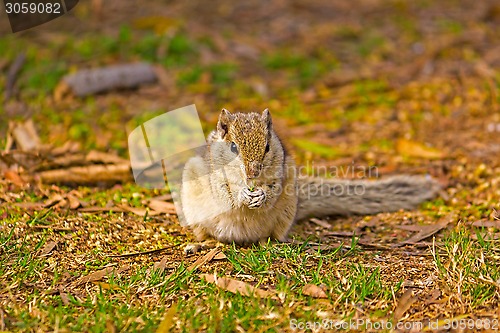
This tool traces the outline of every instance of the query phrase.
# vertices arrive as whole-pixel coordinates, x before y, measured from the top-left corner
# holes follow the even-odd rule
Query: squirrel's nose
[[[260,174],[262,169],[262,164],[254,161],[249,163],[247,169],[246,167],[246,171],[247,179],[253,179],[259,177]]]

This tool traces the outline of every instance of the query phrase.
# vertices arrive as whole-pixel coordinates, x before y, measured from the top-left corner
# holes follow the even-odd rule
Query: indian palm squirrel
[[[182,224],[192,229],[198,241],[212,237],[221,242],[249,243],[265,241],[269,238],[280,241],[286,241],[288,233],[294,222],[310,216],[348,215],[355,214],[373,214],[415,208],[422,202],[434,197],[439,188],[437,182],[430,177],[401,175],[379,180],[349,180],[306,177],[297,174],[298,170],[292,158],[287,152],[273,128],[270,112],[266,109],[261,113],[232,113],[223,108],[220,114],[216,129],[208,136],[206,150],[202,156],[191,157],[186,164],[182,175],[181,200],[184,217]]]

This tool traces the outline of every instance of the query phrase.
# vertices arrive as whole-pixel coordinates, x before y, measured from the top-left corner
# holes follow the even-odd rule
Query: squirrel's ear
[[[271,115],[268,109],[267,108],[263,111],[262,116],[262,120],[265,121],[266,124],[268,129],[271,129],[272,125],[272,120]]]
[[[217,126],[217,130],[219,133],[222,140],[226,135],[228,131],[228,126],[229,122],[233,119],[233,116],[228,110],[223,108],[220,114]]]

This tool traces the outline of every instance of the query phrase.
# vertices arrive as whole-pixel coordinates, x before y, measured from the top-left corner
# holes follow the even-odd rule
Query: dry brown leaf
[[[153,269],[159,270],[160,273],[163,273],[166,267],[167,261],[169,257],[168,256],[164,256],[159,262],[155,262],[153,266]]]
[[[109,320],[106,320],[106,332],[111,333],[116,333],[116,326],[115,326],[113,321],[111,319],[107,319]]]
[[[39,149],[41,146],[41,142],[36,130],[32,118],[23,123],[9,122],[9,133],[11,134],[12,138],[15,143],[17,148],[24,151],[35,150]]]
[[[213,260],[222,260],[227,259],[226,255],[221,251],[220,252],[216,254],[213,258]]]
[[[412,236],[406,240],[401,242],[394,245],[395,247],[406,245],[412,245],[417,243],[433,235],[443,229],[446,228],[451,219],[450,215],[446,216],[439,220],[436,224],[417,226],[420,227],[418,233]]]
[[[165,315],[165,316],[158,327],[156,331],[156,333],[166,333],[170,331],[174,324],[174,320],[173,320],[177,310],[177,303],[173,303],[170,307]]]
[[[483,233],[479,236],[482,238],[490,240],[496,240],[500,239],[500,233]],[[474,234],[470,235],[470,238],[474,240],[478,240],[478,234]]]
[[[92,283],[98,286],[103,289],[108,290],[120,290],[120,288],[118,286],[109,284],[109,283],[102,282],[96,281],[92,281]]]
[[[40,210],[44,208],[44,207],[43,203],[31,202],[19,202],[15,203],[9,203],[10,206],[22,208],[28,210]],[[2,206],[4,205],[6,204],[2,204]]]
[[[500,220],[492,221],[485,220],[481,220],[472,223],[472,226],[477,227],[495,228],[500,229]]]
[[[61,299],[61,300],[65,306],[68,306],[70,304],[68,294],[64,292],[60,292],[59,295]]]
[[[18,187],[23,187],[28,183],[24,181],[23,180],[18,173],[12,170],[8,170],[4,171],[4,178],[8,180]]]
[[[328,297],[325,291],[320,287],[313,284],[307,284],[303,287],[302,292],[303,294],[315,298],[328,298]]]
[[[394,227],[398,229],[414,232],[418,232],[421,231],[423,226],[421,225],[415,224],[413,225],[395,225]]]
[[[109,274],[114,270],[115,270],[115,267],[107,267],[105,268],[100,270],[92,273],[88,275],[82,277],[77,280],[77,284],[82,284],[90,282],[92,282],[100,280]]]
[[[441,296],[442,293],[441,292],[439,289],[433,289],[429,294],[427,299],[426,299],[424,303],[427,305],[435,303],[437,299]]]
[[[63,196],[59,194],[54,194],[44,202],[44,207],[47,208],[51,207],[59,203],[64,200]]]
[[[42,257],[42,256],[46,256],[56,247],[58,243],[54,241],[49,241],[51,242],[46,243],[44,247],[41,250],[39,256]]]
[[[310,221],[321,227],[328,229],[332,228],[330,227],[332,226],[328,223],[326,221],[315,218],[311,218]]]
[[[216,248],[213,248],[213,249],[202,257],[200,257],[186,269],[189,271],[191,271],[195,270],[202,265],[207,262],[211,261],[217,255],[220,250]],[[174,272],[168,275],[165,279],[165,281],[168,281],[170,277],[174,274]],[[164,281],[162,284],[165,283]]]
[[[200,276],[210,283],[215,283],[216,286],[222,289],[236,294],[240,294],[244,296],[251,296],[251,295],[262,298],[277,298],[277,296],[272,292],[255,287],[245,282],[225,277],[216,277],[212,274],[201,274]]]
[[[55,204],[54,207],[61,208],[66,207],[70,204],[69,203],[64,197],[64,199]]]
[[[408,289],[400,298],[396,307],[393,314],[395,322],[399,321],[405,313],[418,298],[414,296],[412,290]]]
[[[427,146],[421,143],[416,142],[404,139],[397,140],[396,148],[399,154],[414,157],[429,159],[440,159],[445,155],[437,149]]]
[[[205,263],[209,262],[221,251],[217,248],[214,248],[204,256],[203,257],[199,257],[195,262],[188,267],[188,270],[191,271],[196,269]]]
[[[81,204],[78,198],[71,194],[68,194],[67,197],[66,197],[69,202],[69,205],[70,209],[77,209]]]
[[[127,211],[139,216],[143,217],[147,215],[148,216],[153,216],[158,215],[161,213],[160,212],[143,208],[137,208],[124,205],[117,205],[117,207],[119,207]]]
[[[175,206],[173,203],[169,202],[152,199],[153,200],[149,200],[148,207],[159,213],[172,214],[176,214],[176,211]]]
[[[87,275],[80,278],[76,281],[76,285],[85,283],[98,281],[110,274],[110,273],[114,271],[117,273],[123,272],[129,268],[130,267],[126,265],[118,269],[115,268],[117,267],[110,266],[112,267],[108,267]]]

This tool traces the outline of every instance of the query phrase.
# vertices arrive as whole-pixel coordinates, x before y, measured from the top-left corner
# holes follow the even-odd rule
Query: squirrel
[[[271,239],[284,242],[293,223],[310,216],[318,217],[336,215],[366,215],[415,208],[422,202],[434,198],[439,188],[438,182],[429,177],[400,175],[377,181],[329,179],[309,177],[301,177],[293,159],[274,130],[270,113],[267,108],[261,113],[232,113],[225,109],[221,110],[216,129],[207,136],[207,146],[205,152],[188,160],[184,167],[180,192],[182,209],[184,216],[180,223],[190,228],[199,242],[211,237],[221,242],[243,244],[262,242]]]

